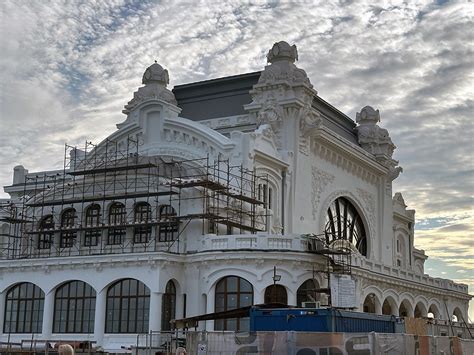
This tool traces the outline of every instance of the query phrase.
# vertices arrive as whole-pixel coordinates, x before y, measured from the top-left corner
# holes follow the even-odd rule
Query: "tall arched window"
[[[170,321],[175,318],[176,312],[176,288],[174,283],[170,279],[166,286],[165,292],[162,297],[162,311],[161,316],[162,314],[161,325],[161,330],[166,331],[171,330],[171,326]]]
[[[273,303],[278,303],[286,305],[288,300],[286,288],[284,286],[280,285],[269,285],[265,290],[264,301],[266,304]]]
[[[325,233],[327,243],[330,244],[337,240],[344,240],[349,242],[354,245],[357,250],[363,255],[367,256],[367,242],[365,230],[362,219],[354,206],[345,197],[339,197],[332,203],[328,209],[326,217]]]
[[[134,243],[146,243],[150,240],[151,234],[151,226],[147,224],[151,219],[151,207],[149,203],[145,202],[140,202],[135,205],[134,214],[134,222],[142,225],[135,226],[134,231],[134,240],[133,238]]]
[[[7,292],[6,297],[4,323],[3,333],[41,333],[42,331],[43,312],[44,302],[44,292],[37,286],[31,283],[25,282],[12,286]]]
[[[88,284],[81,281],[71,281],[64,284],[57,289],[55,294],[54,313],[54,320],[53,333],[94,333],[94,327],[95,309],[96,291]]]
[[[64,210],[61,216],[61,230],[62,228],[60,239],[60,248],[69,248],[73,246],[75,241],[76,235],[76,231],[71,231],[67,229],[74,228],[75,224],[76,216],[76,211],[73,207],[68,209]]]
[[[148,287],[141,282],[135,279],[123,279],[111,285],[107,291],[106,316],[106,333],[147,333],[149,326],[150,292]]]
[[[297,303],[298,307],[302,307],[304,301],[305,302],[314,302],[320,300],[320,294],[316,291],[319,287],[319,285],[316,280],[312,279],[309,279],[306,281],[298,288],[297,293]]]
[[[54,223],[53,216],[51,215],[47,215],[40,221],[39,228],[40,232],[38,236],[38,249],[50,249],[53,242],[54,236],[54,232],[48,231],[54,229]]]
[[[126,214],[125,205],[119,202],[115,202],[110,206],[109,213],[109,226],[112,228],[109,228],[108,232],[107,245],[118,245],[122,244],[125,238],[126,234],[126,228],[124,227],[126,222]],[[117,227],[111,227],[115,225]]]
[[[216,284],[215,299],[215,312],[219,312],[226,311],[242,307],[253,305],[253,286],[246,280],[236,276],[229,276],[222,279]],[[224,319],[215,321],[215,330],[229,330],[240,331],[249,329],[249,318],[241,318],[239,319]]]
[[[178,223],[176,219],[176,215],[177,215],[175,210],[172,206],[168,205],[162,205],[159,209],[160,222],[159,231],[159,242],[174,241],[177,235],[178,229]]]
[[[101,229],[95,228],[90,227],[100,227],[100,206],[97,204],[93,204],[87,208],[86,213],[85,224],[88,228],[85,232],[84,242],[84,246],[94,246],[98,245],[98,241],[100,237],[101,233]]]

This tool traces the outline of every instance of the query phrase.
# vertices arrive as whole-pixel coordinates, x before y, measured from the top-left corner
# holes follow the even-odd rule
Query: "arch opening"
[[[173,281],[171,280],[166,284],[165,292],[162,297],[161,323],[161,331],[168,331],[172,329],[170,321],[175,318],[176,314],[176,287]]]
[[[150,294],[149,288],[143,283],[135,279],[122,279],[110,285],[107,291],[106,314],[106,322],[105,333],[147,333],[149,326]]]
[[[93,333],[94,329],[96,294],[94,289],[88,284],[82,281],[69,281],[58,287],[55,293],[53,327],[53,333]]]
[[[303,307],[303,303],[308,302],[315,302],[320,301],[321,297],[319,292],[317,292],[320,287],[318,282],[314,279],[308,279],[298,288],[297,293],[297,307]]]
[[[278,285],[272,285],[268,286],[265,290],[264,301],[265,304],[273,303],[277,303],[285,305],[287,305],[288,299],[288,297],[287,292],[285,287],[277,284]]]
[[[3,332],[6,334],[11,333],[42,333],[42,328],[44,301],[45,296],[43,291],[39,287],[32,283],[24,282],[12,286],[6,291],[4,322]]]
[[[237,276],[227,276],[217,282],[215,290],[215,312],[219,312],[226,311],[242,307],[253,305],[253,286],[249,281]],[[249,329],[249,318],[234,318],[232,319],[226,319],[216,320],[214,324],[216,330],[222,330],[245,331]]]
[[[331,203],[326,213],[325,228],[325,235],[327,244],[329,245],[338,240],[345,240],[351,243],[360,254],[367,256],[367,238],[362,217],[352,203],[346,197],[339,197]]]

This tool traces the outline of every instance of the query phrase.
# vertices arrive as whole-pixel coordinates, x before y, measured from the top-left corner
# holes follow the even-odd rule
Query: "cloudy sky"
[[[306,70],[319,95],[353,118],[358,110],[368,104],[380,109],[383,127],[388,129],[397,148],[395,155],[405,171],[398,179],[394,190],[402,192],[409,207],[417,210],[416,245],[426,250],[430,257],[426,269],[431,275],[452,278],[469,284],[474,294],[473,135],[473,4],[469,2],[395,1],[301,1],[296,4],[284,1],[263,2],[203,1],[45,1],[0,1],[0,185],[10,185],[12,167],[21,164],[31,171],[61,167],[65,143],[82,145],[85,140],[99,141],[115,130],[115,124],[125,120],[121,110],[139,85],[144,69],[156,60],[170,71],[171,85],[260,70],[264,67],[266,53],[276,41],[285,40],[298,46],[299,58],[298,66]],[[474,321],[474,306],[470,316]]]

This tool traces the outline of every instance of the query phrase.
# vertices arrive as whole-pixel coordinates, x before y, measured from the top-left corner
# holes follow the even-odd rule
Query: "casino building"
[[[255,304],[278,302],[296,306],[333,305],[379,314],[416,317],[431,317],[445,321],[448,334],[454,322],[466,322],[470,297],[466,285],[428,276],[424,271],[425,252],[414,247],[415,210],[408,209],[401,194],[392,192],[392,183],[403,170],[392,157],[395,147],[387,131],[379,126],[380,112],[365,105],[353,120],[319,97],[305,71],[294,65],[298,58],[296,46],[278,41],[267,54],[268,65],[261,71],[182,85],[168,89],[168,71],[156,63],[146,69],[141,85],[123,109],[126,119],[100,144],[87,143],[81,148],[65,145],[64,169],[29,173],[23,166],[14,167],[13,184],[4,188],[12,199],[1,201],[0,242],[0,341],[19,341],[23,339],[67,339],[95,341],[106,349],[118,349],[136,342],[137,334],[171,329],[170,320]],[[210,330],[247,330],[248,319],[203,322],[201,327]],[[354,290],[342,298],[339,283]]]

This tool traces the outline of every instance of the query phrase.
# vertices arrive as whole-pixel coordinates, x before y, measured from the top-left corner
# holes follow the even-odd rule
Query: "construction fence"
[[[397,355],[430,355],[434,354],[457,355],[474,354],[474,341],[455,337],[427,336],[420,336],[405,334],[359,333],[322,333],[288,332],[267,332],[245,333],[223,332],[188,332],[186,339],[186,350],[188,355],[242,355],[246,354],[277,355],[318,355],[322,354],[341,355],[380,355],[384,354]]]

